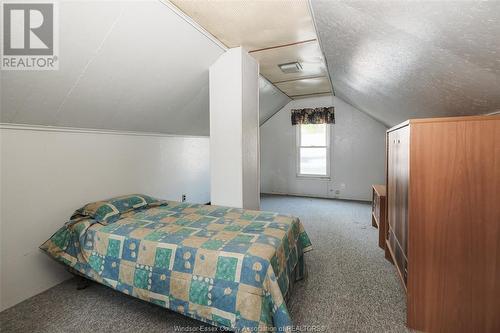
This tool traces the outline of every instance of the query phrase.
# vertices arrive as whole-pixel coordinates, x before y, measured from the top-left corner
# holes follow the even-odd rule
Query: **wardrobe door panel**
[[[387,174],[388,180],[387,189],[388,211],[388,221],[390,229],[394,230],[396,222],[396,206],[397,208],[396,202],[397,198],[396,187],[396,157],[396,153],[395,149],[397,148],[396,144],[397,140],[397,132],[393,131],[388,133],[388,157]]]
[[[387,196],[388,204],[388,219],[390,227],[389,240],[390,248],[394,261],[397,266],[400,276],[404,285],[406,285],[407,273],[407,228],[408,215],[407,211],[408,203],[408,142],[409,128],[406,126],[388,133],[388,168],[387,172],[388,178],[388,192]]]
[[[408,244],[408,200],[409,178],[409,136],[410,130],[409,126],[399,129],[398,146],[398,158],[397,156],[398,163],[397,186],[398,199],[399,199],[396,236],[403,251],[403,255],[407,258]]]

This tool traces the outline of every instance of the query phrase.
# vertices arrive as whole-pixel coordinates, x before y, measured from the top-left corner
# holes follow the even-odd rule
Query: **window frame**
[[[326,128],[326,146],[301,146],[301,128],[302,124],[298,124],[296,127],[296,178],[304,178],[325,179],[330,180],[331,178],[330,162],[331,144],[330,136],[331,132],[331,124],[324,124]],[[300,154],[301,148],[326,148],[326,175],[306,174],[300,173]]]

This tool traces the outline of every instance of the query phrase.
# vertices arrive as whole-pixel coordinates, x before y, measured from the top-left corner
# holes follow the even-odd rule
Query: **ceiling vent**
[[[302,67],[300,63],[298,62],[293,62],[289,63],[279,64],[278,66],[281,70],[282,72],[287,74],[292,73],[297,73],[302,71]]]

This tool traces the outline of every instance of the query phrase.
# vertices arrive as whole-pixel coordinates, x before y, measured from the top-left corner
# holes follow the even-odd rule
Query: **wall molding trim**
[[[11,123],[0,123],[0,130],[20,130],[33,131],[54,132],[77,133],[102,134],[107,135],[119,135],[132,136],[165,137],[194,138],[209,138],[209,136],[195,135],[186,135],[172,134],[153,132],[143,132],[131,131],[119,130],[97,129],[87,128],[65,127],[54,126],[36,125],[21,124]]]

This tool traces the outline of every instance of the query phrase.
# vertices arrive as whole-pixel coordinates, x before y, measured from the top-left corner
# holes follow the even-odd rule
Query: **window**
[[[326,124],[304,124],[302,125],[297,125],[297,156],[298,176],[323,177],[329,177],[329,146],[330,142],[329,137],[330,125]]]

